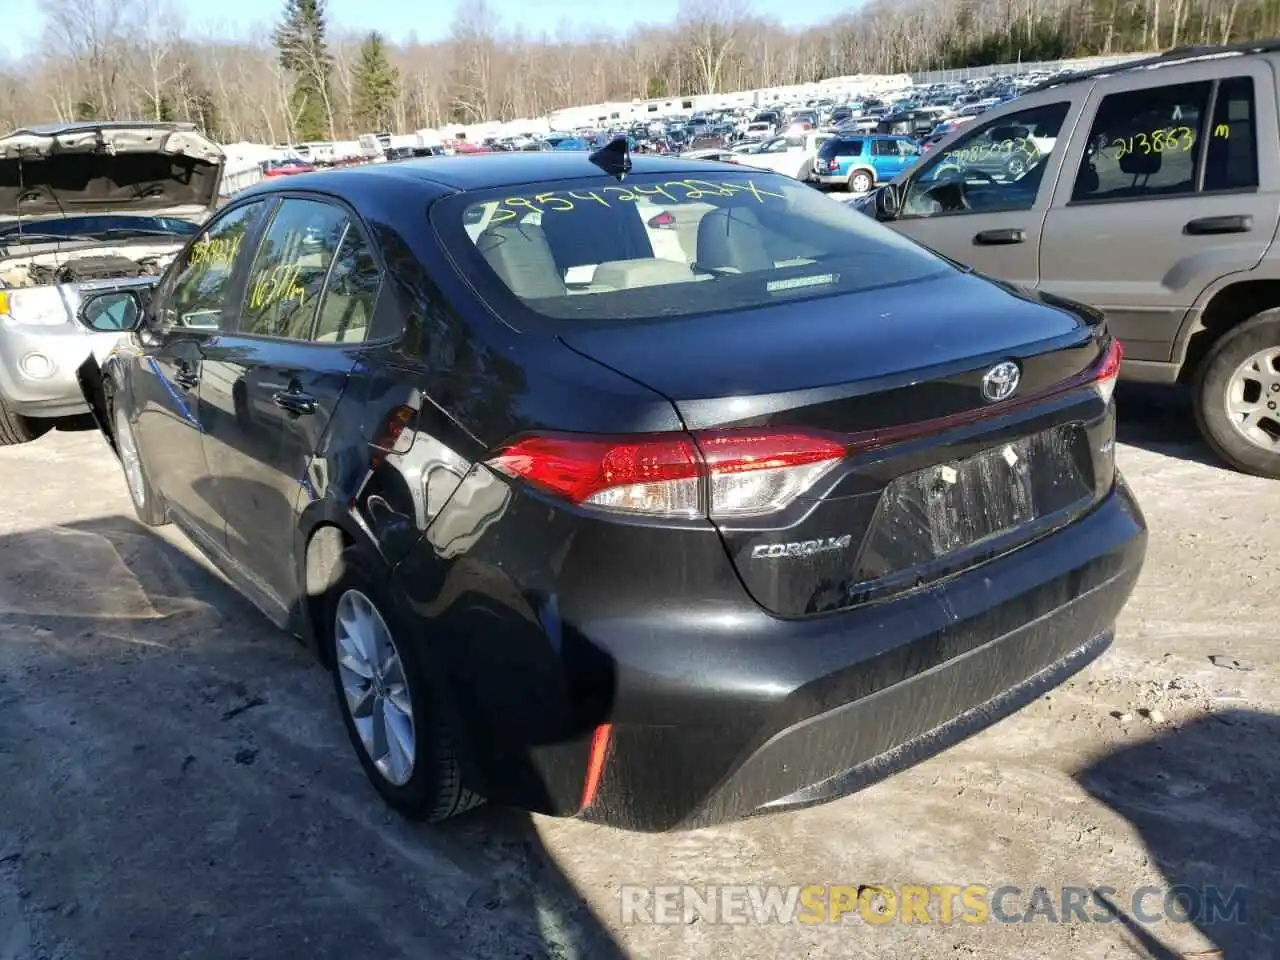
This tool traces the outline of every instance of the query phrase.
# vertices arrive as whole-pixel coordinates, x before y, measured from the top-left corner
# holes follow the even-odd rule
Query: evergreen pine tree
[[[365,128],[367,132],[381,132],[390,128],[395,104],[399,96],[400,79],[398,70],[390,61],[384,39],[380,33],[375,31],[368,34],[361,47],[359,58],[353,72],[355,117]]]
[[[295,138],[301,142],[326,139],[331,134],[328,113],[330,76],[332,65],[325,38],[327,23],[324,0],[285,0],[284,17],[276,29],[274,39],[283,68],[293,76],[294,86],[291,105]]]

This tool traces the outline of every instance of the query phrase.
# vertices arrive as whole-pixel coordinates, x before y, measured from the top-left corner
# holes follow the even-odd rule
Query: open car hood
[[[194,124],[139,121],[115,121],[48,125],[20,129],[0,139],[0,220],[100,212],[126,213],[191,208],[214,209],[226,158],[219,146],[196,131]]]

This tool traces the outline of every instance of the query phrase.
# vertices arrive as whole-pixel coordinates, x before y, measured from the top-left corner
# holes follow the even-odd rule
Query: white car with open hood
[[[77,380],[77,370],[92,353],[106,354],[120,335],[89,332],[76,318],[82,291],[116,287],[154,284],[217,204],[224,165],[223,151],[189,124],[140,121],[70,123],[29,127],[0,138],[0,446],[34,439],[59,422],[88,413]]]

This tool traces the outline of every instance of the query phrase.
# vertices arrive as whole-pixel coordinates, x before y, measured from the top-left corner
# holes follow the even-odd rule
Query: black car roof
[[[541,182],[601,176],[603,172],[586,151],[503,152],[445,157],[429,157],[296,175],[258,184],[243,191],[243,195],[301,189],[329,192],[340,196],[348,192],[395,182],[413,182],[422,187],[461,191],[478,190]],[[711,162],[632,153],[632,174],[691,174],[705,171]],[[725,171],[740,172],[740,168],[725,164]]]

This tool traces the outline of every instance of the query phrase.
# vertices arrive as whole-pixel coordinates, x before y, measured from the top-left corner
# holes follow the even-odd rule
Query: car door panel
[[[220,412],[207,431],[206,449],[217,497],[226,505],[228,551],[285,609],[297,600],[292,544],[299,496],[305,486],[309,461],[320,446],[359,354],[360,344],[347,347],[254,338],[232,335],[221,339],[209,357],[209,365],[218,367],[219,375],[209,381],[210,401]]]
[[[899,183],[907,197],[903,215],[892,227],[949,257],[992,277],[1031,287],[1038,285],[1040,239],[1064,153],[1080,111],[1078,102],[1066,100],[1049,102],[985,122],[979,121],[945,149],[934,150]],[[1019,123],[1044,124],[1057,130],[1053,148],[1019,176],[991,172],[998,167],[1005,171],[1020,151],[1029,150],[1030,136],[1017,143],[998,136],[1002,128]],[[986,210],[976,198],[992,204]],[[1002,195],[1001,191],[1015,188],[1016,192]],[[913,212],[913,202],[922,212]]]
[[[360,355],[372,321],[378,289],[376,269],[365,264],[363,285],[350,283],[348,251],[358,242],[367,255],[368,244],[356,233],[348,240],[349,217],[342,207],[310,199],[287,198],[279,206],[248,271],[236,325],[207,355],[205,386],[212,415],[204,438],[212,482],[225,508],[228,552],[261,594],[282,610],[294,610],[301,595],[294,546],[298,510],[302,508],[311,460],[319,450]]]
[[[179,522],[217,544],[225,543],[222,506],[206,484],[208,469],[202,437],[206,410],[201,392],[207,349],[218,341],[218,330],[224,319],[222,305],[234,293],[238,270],[242,268],[239,243],[254,227],[267,202],[260,201],[229,210],[211,222],[179,257],[148,303],[143,346],[130,385],[135,414],[135,435],[152,483]]]
[[[1182,67],[1175,81],[1158,85],[1140,75],[1091,92],[1079,130],[1083,132],[1069,148],[1065,170],[1079,173],[1061,178],[1045,223],[1041,247],[1041,288],[1103,309],[1131,359],[1164,362],[1172,360],[1178,331],[1203,292],[1222,276],[1253,270],[1269,249],[1280,221],[1280,154],[1255,147],[1257,188],[1211,191],[1225,139],[1253,136],[1255,145],[1277,143],[1277,108],[1272,70],[1264,61],[1242,59],[1229,70],[1230,78],[1252,81],[1253,132],[1237,121],[1224,126],[1210,98],[1221,89],[1227,101],[1238,87],[1229,87],[1221,65],[1207,64]],[[1095,193],[1082,187],[1105,187],[1123,173],[1128,160],[1133,197],[1113,199],[1086,199]],[[1203,110],[1215,110],[1211,122],[1204,126],[1178,103],[1167,109],[1164,102],[1191,98],[1197,89],[1206,90]],[[1148,105],[1162,117],[1154,131],[1121,129],[1124,136],[1110,136],[1131,111],[1133,126],[1155,125],[1136,112]],[[1204,131],[1209,130],[1210,174],[1201,174]],[[1195,177],[1205,176],[1204,191],[1195,192]],[[1171,149],[1168,142],[1170,128],[1177,134]],[[1179,193],[1175,177],[1188,185]]]

